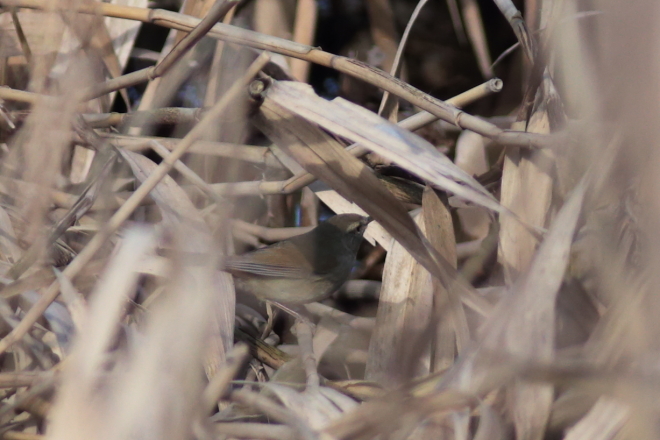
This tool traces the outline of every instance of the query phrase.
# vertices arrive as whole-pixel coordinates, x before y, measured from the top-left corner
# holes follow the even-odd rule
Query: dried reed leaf
[[[78,399],[83,395],[92,391],[96,385],[97,376],[102,367],[105,351],[109,349],[116,334],[118,325],[124,312],[126,303],[133,295],[139,276],[135,268],[142,257],[153,250],[155,246],[155,241],[152,232],[144,228],[135,228],[127,231],[118,252],[114,255],[92,294],[92,299],[89,306],[89,313],[84,322],[84,331],[80,333],[73,348],[70,377],[65,380],[78,390],[70,389],[70,393],[61,400]]]
[[[335,134],[365,146],[374,152],[394,162],[398,165],[441,189],[448,191],[464,199],[497,212],[506,212],[489,192],[474,179],[452,163],[448,158],[438,151],[429,143],[415,135],[379,117],[374,113],[340,98],[330,101],[318,97],[308,85],[298,83],[273,81],[266,93],[268,98],[283,108],[308,120]]]
[[[319,373],[326,376],[342,378],[364,377],[364,371],[367,359],[367,352],[370,338],[376,321],[372,318],[357,317],[319,303],[313,303],[305,306],[306,310],[313,314],[316,318],[320,318],[316,326],[313,343],[313,350],[319,361]],[[350,396],[355,398],[355,394],[341,387],[329,384],[326,380],[325,385],[330,386]],[[370,381],[371,386],[376,385]]]
[[[467,345],[470,339],[470,333],[464,309],[460,298],[455,290],[449,290],[433,279],[434,300],[433,309],[433,320],[437,325],[435,337],[431,371],[440,371],[453,365],[454,355],[456,351],[460,354]],[[457,263],[456,242],[451,214],[445,205],[431,188],[427,187],[424,192],[423,199],[423,215],[426,234],[429,240],[435,248],[440,250],[444,257],[456,268]]]
[[[348,412],[356,408],[358,405],[356,401],[345,394],[337,391],[335,388],[325,387],[325,386],[320,388],[321,394],[325,397],[337,407],[343,413]]]
[[[555,155],[549,150],[526,150],[515,148],[508,151],[505,158],[501,188],[501,203],[519,217],[526,224],[537,227],[545,227],[551,204],[553,183],[552,170]],[[537,238],[516,219],[510,216],[503,216],[500,220],[500,236],[499,261],[504,267],[508,283],[515,281],[518,275],[524,272],[531,262],[537,245]],[[550,133],[549,117],[545,101],[542,101],[539,108],[532,117],[529,124],[529,131],[537,133]],[[544,80],[544,91],[547,84]]]
[[[503,218],[501,222],[499,259],[504,268],[508,283],[512,282],[529,266],[538,240],[527,230],[523,228],[521,223],[538,228],[544,227],[549,220],[552,197],[555,153],[548,149],[532,151],[519,149],[508,150],[504,162],[500,203],[516,213],[522,222],[511,221],[514,218]],[[513,29],[528,59],[533,65],[528,83],[526,95],[521,107],[519,120],[529,118],[526,122],[528,132],[546,134],[558,129],[565,117],[561,100],[553,82],[550,71],[546,64],[551,61],[536,53],[535,41],[530,34],[520,13],[511,0],[494,0]],[[553,10],[549,3],[542,11],[541,21],[546,23]]]
[[[433,397],[413,398],[401,391],[388,392],[384,397],[367,402],[344,416],[326,428],[324,432],[339,440],[366,440],[381,436],[394,439],[405,438],[431,415],[441,416],[457,410],[474,406],[476,399],[469,395],[449,389],[436,392]]]
[[[395,243],[387,255],[383,272],[383,280],[375,326],[370,343],[365,375],[365,379],[376,382],[385,387],[394,388],[403,384],[412,377],[429,374],[431,341],[429,337],[433,306],[433,291],[430,274],[406,250],[401,244]],[[417,217],[417,222],[423,232],[425,225],[421,217]]]

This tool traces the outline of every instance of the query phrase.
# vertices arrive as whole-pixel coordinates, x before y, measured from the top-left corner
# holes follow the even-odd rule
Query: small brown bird
[[[371,219],[355,214],[343,214],[331,217],[309,232],[242,255],[229,257],[225,263],[225,271],[234,275],[237,289],[252,294],[262,300],[269,300],[289,304],[304,304],[321,300],[327,297],[347,281],[355,261],[356,255],[365,229]]]

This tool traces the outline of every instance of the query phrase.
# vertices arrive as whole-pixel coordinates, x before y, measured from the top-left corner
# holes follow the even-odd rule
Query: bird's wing
[[[268,277],[299,278],[304,278],[309,277],[311,273],[309,261],[304,256],[298,247],[288,242],[281,242],[276,245],[261,249],[242,255],[229,257],[225,262],[225,270],[238,276],[247,273]],[[285,254],[287,258],[283,258],[281,254]]]

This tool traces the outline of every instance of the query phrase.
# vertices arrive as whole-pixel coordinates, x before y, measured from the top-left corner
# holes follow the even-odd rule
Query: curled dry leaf
[[[448,191],[465,200],[498,212],[506,212],[489,192],[473,178],[462,170],[425,140],[363,108],[340,98],[328,101],[316,95],[309,85],[299,83],[274,81],[267,90],[268,98],[283,108],[316,124],[336,135],[361,144],[376,153],[394,162],[401,167],[443,190]]]

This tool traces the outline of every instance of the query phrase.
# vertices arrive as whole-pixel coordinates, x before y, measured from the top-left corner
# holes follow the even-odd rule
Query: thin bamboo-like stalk
[[[129,113],[120,113],[116,112],[108,113],[99,113],[85,114],[81,115],[83,119],[91,128],[105,128],[113,126],[122,125],[127,127],[136,126],[140,126],[146,123],[157,124],[169,124],[174,125],[178,124],[196,122],[200,120],[203,115],[204,109],[198,108],[185,108],[168,107],[151,110],[139,111]]]
[[[221,202],[221,198],[219,194],[214,191],[212,187],[197,174],[180,160],[177,160],[174,164],[174,168],[204,194],[214,202]],[[170,154],[170,150],[169,150],[161,144],[155,141],[151,141],[149,144],[150,148],[160,156],[164,161]]]
[[[399,77],[403,62],[403,53],[407,43],[411,30],[421,11],[426,4],[428,0],[420,0],[414,10],[407,24],[398,46],[392,65],[390,69],[390,74],[394,77]],[[383,95],[379,109],[378,114],[395,123],[398,121],[398,100],[395,100],[387,91]]]
[[[474,0],[462,0],[463,15],[466,25],[467,32],[476,57],[479,68],[484,78],[490,78],[494,76],[491,66],[492,64],[492,59],[489,51],[481,14],[478,3]]]
[[[9,87],[3,86],[0,89],[0,99],[27,103],[34,105],[38,100],[46,96],[37,93],[19,90],[13,89]]]
[[[318,14],[316,1],[312,0],[298,0],[295,19],[293,37],[293,41],[310,46],[313,45],[316,29],[317,16]],[[292,76],[300,81],[306,82],[308,78],[310,67],[310,63],[299,59],[293,59],[290,64]]]
[[[298,340],[298,345],[300,349],[300,354],[306,377],[306,392],[318,392],[320,385],[320,378],[317,369],[317,360],[313,350],[313,325],[311,322],[298,319],[295,325],[295,329]]]
[[[200,140],[194,143],[187,152],[192,153],[223,157],[229,157],[252,163],[269,167],[283,169],[283,166],[267,147]],[[181,139],[158,137],[146,137],[122,135],[107,133],[101,133],[100,136],[111,141],[115,146],[125,148],[131,151],[143,151],[149,149],[148,141],[156,141],[170,150],[174,150]]]

